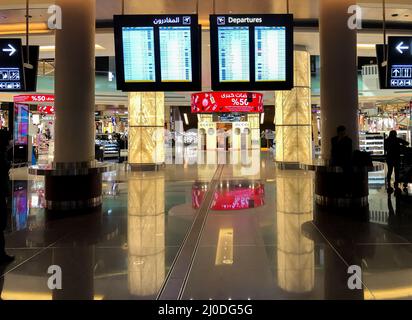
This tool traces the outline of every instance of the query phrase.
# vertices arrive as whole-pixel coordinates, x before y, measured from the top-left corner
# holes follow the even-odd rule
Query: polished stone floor
[[[13,263],[0,269],[1,298],[5,300],[92,299],[350,299],[412,299],[412,197],[407,193],[387,196],[384,185],[384,172],[374,174],[370,181],[369,209],[359,212],[350,211],[338,213],[319,209],[314,202],[314,181],[312,172],[276,169],[271,154],[254,152],[247,161],[231,164],[214,160],[198,164],[188,163],[168,165],[160,172],[136,173],[127,172],[124,165],[117,165],[117,171],[104,175],[104,203],[101,209],[86,214],[61,217],[50,217],[44,208],[44,183],[41,177],[27,176],[27,169],[21,168],[13,171],[13,193],[6,236],[6,250],[17,258]],[[62,271],[62,290],[52,290],[48,287],[50,266],[59,266]],[[348,288],[348,268],[354,265],[361,267],[361,287],[353,290]]]

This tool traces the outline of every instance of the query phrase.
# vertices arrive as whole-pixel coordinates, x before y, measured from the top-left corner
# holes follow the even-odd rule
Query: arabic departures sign
[[[23,64],[22,48],[22,44],[20,39],[0,39],[0,92],[8,92],[25,91],[25,86]]]
[[[237,112],[242,112],[259,113],[263,112],[263,94],[250,92],[204,92],[193,94],[191,104],[192,113],[214,113]]]
[[[387,72],[388,78],[388,88],[395,89],[412,89],[412,37],[389,37],[388,46],[388,68]]]

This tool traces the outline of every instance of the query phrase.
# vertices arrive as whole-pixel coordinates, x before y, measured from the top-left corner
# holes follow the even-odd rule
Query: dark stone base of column
[[[158,171],[164,168],[166,166],[163,164],[130,164],[131,171],[135,172],[150,171]]]
[[[318,206],[328,208],[340,208],[344,209],[353,208],[364,208],[369,206],[368,197],[369,193],[368,184],[368,172],[365,170],[361,170],[353,172],[335,172],[325,170],[327,171],[316,171],[315,186],[315,201]]]
[[[95,208],[101,206],[102,202],[102,174],[93,172],[85,175],[69,176],[45,176],[45,183],[46,207],[49,211],[70,211],[85,210]]]

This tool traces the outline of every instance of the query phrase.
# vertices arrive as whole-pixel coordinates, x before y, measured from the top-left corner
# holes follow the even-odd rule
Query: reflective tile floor
[[[383,183],[384,172],[370,183],[369,209],[361,212],[338,213],[319,209],[314,202],[314,180],[312,172],[276,169],[270,153],[253,152],[249,161],[233,164],[190,164],[168,165],[160,172],[136,173],[127,172],[124,165],[117,165],[117,171],[104,175],[104,203],[101,209],[85,214],[66,217],[50,217],[44,208],[44,183],[41,177],[27,176],[26,169],[16,169],[13,173],[12,197],[6,240],[6,250],[16,257],[16,261],[0,270],[0,284],[1,298],[5,300],[96,299],[365,299],[412,299],[412,197],[405,193],[396,197],[387,195]],[[348,266],[357,265],[362,269],[361,288],[352,290],[348,286]],[[50,266],[59,266],[62,271],[62,290],[49,290]]]

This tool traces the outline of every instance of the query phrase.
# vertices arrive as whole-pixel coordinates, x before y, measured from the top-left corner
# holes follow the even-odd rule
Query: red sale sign
[[[196,93],[192,95],[191,104],[191,109],[192,113],[220,113],[237,112],[260,113],[264,112],[263,103],[263,94],[248,92],[203,92],[201,93]]]
[[[54,106],[38,106],[37,108],[38,112],[45,114],[54,114]]]
[[[18,95],[14,96],[13,101],[14,99],[14,103],[28,103],[33,104],[50,103],[54,103],[54,95],[38,95],[35,94],[31,95]]]

